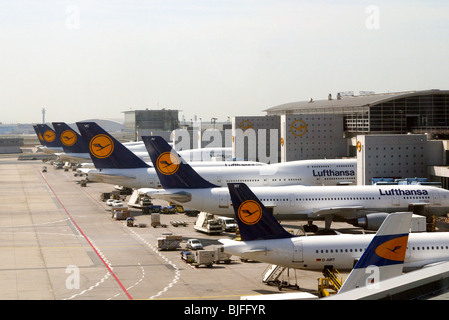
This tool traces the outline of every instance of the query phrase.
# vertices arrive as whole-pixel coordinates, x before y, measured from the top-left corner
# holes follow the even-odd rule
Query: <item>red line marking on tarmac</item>
[[[43,175],[41,171],[39,173],[49,188],[63,208],[71,220],[72,222],[78,230],[83,236],[95,252],[99,258],[104,264],[109,271],[117,282],[126,295],[130,300],[133,300],[132,296],[129,293],[109,266],[101,256],[97,250],[75,221],[64,205],[59,198]]]

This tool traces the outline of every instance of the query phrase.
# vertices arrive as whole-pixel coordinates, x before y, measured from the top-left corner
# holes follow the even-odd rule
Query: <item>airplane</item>
[[[37,135],[39,140],[43,146],[38,146],[38,149],[45,153],[50,154],[60,153],[64,151],[58,138],[57,140],[55,131],[46,124],[38,124],[36,125],[32,125]]]
[[[305,220],[309,222],[305,227],[306,231],[316,232],[318,228],[310,223],[314,220],[325,220],[325,229],[329,230],[333,220],[346,221],[369,230],[377,230],[389,212],[416,210],[423,214],[436,215],[445,215],[449,209],[449,191],[431,186],[417,185],[393,185],[335,186],[316,186],[292,185],[276,186],[276,181],[274,187],[258,186],[242,171],[240,177],[225,182],[245,182],[272,212],[275,218],[282,220]],[[185,162],[165,145],[165,149],[159,145],[160,140],[155,137],[143,137],[146,144],[164,190],[152,195],[152,197],[174,202],[189,208],[224,216],[233,217],[234,214],[229,195],[229,190],[202,177],[199,169],[194,169]],[[169,171],[158,165],[158,159],[165,158],[170,154],[174,164]],[[280,180],[277,172],[273,172],[272,180]],[[266,167],[261,167],[258,172],[263,172]],[[145,188],[141,190],[142,194],[146,192]]]
[[[379,288],[385,281],[402,275],[408,241],[411,225],[412,213],[408,212],[399,212],[391,214],[387,217],[350,273],[337,293],[331,297],[322,298],[330,300],[348,297],[347,293],[350,292],[351,297],[362,298],[368,296],[362,292],[357,291],[358,294],[354,294],[356,289],[368,289],[372,291]],[[245,296],[241,298],[244,300],[291,300],[318,299],[319,297],[310,293],[304,292],[291,293],[250,296]]]
[[[75,163],[83,163],[83,168],[92,168],[93,166],[86,163],[92,162],[88,149],[85,145],[83,140],[79,134],[64,122],[53,122],[54,131],[47,125],[38,125],[34,126],[37,135],[40,141],[46,145],[52,142],[52,148],[47,147],[42,149],[45,153],[55,153],[63,161],[67,161]],[[184,156],[195,159],[209,159],[215,155],[221,155],[224,153],[223,157],[229,159],[232,155],[232,148],[204,148],[202,149],[185,150],[180,151]],[[126,142],[122,144],[151,166],[153,166],[143,141],[138,141],[134,142]],[[206,160],[203,165],[208,165]],[[39,132],[37,131],[38,127],[41,128]],[[213,165],[218,165],[215,161]],[[52,136],[55,132],[56,137]]]
[[[137,152],[133,152],[126,147],[97,124],[94,122],[76,122],[83,141],[86,146],[95,168],[83,173],[87,173],[89,180],[98,181],[115,185],[119,185],[131,188],[160,188],[160,184],[158,176],[153,167],[152,162],[148,163],[143,160]],[[248,161],[196,161],[190,163],[196,168],[204,167],[249,166],[265,166],[266,164],[258,162]],[[185,150],[185,154],[189,155],[191,150]],[[148,157],[148,152],[145,151]]]
[[[350,184],[356,182],[356,159],[325,159],[323,160],[302,160],[287,162],[270,164],[260,167],[233,166],[221,168],[195,168],[199,175],[216,186],[226,187],[227,182],[244,182],[251,186],[307,185],[327,185]],[[142,139],[146,146],[153,163],[156,163],[162,173],[166,176],[169,171],[165,172],[162,161],[170,161],[172,167],[176,168],[184,163],[188,165],[181,154],[173,149],[162,137],[156,136],[147,137],[143,135]]]
[[[60,141],[64,152],[64,154],[59,155],[63,161],[70,160],[73,162],[77,162],[81,161],[88,162],[92,162],[88,149],[79,133],[78,133],[65,123],[63,122],[52,122],[53,126],[55,129],[56,134]],[[124,142],[123,145],[144,160],[150,161],[148,154],[143,143],[144,142]]]
[[[359,267],[368,265],[372,261],[362,259],[362,254],[376,235],[370,234],[348,234],[309,236],[296,236],[286,231],[274,217],[249,187],[242,183],[229,183],[228,187],[232,198],[235,217],[240,231],[241,241],[226,239],[220,239],[226,253],[253,260],[289,268],[320,271],[329,265],[341,271],[352,270],[357,261],[361,261]],[[382,238],[381,240],[391,240],[382,244],[378,241],[372,243],[380,246],[375,252],[380,256],[393,261],[396,254],[401,257],[405,253],[403,271],[409,271],[444,262],[449,260],[449,232],[432,232],[430,233],[410,233],[408,239],[408,247],[404,237],[394,238]]]
[[[64,122],[53,122],[52,124],[55,129],[56,135],[59,140],[60,140],[64,153],[59,154],[60,159],[63,161],[67,161],[75,163],[82,163],[91,162],[91,158],[88,152],[83,140],[79,134]]]

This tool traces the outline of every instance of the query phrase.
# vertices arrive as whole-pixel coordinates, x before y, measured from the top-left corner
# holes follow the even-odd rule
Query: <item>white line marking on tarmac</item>
[[[172,266],[175,270],[175,275],[172,281],[163,289],[156,294],[150,297],[149,298],[149,299],[153,299],[161,295],[167,291],[170,288],[177,283],[180,277],[180,269],[172,262],[166,257],[160,253],[157,249],[136,232],[130,228],[128,230],[132,233],[140,240],[151,249],[156,253],[165,261]]]
[[[138,263],[138,264],[140,267],[142,272],[142,276],[141,277],[135,284],[131,286],[126,288],[126,290],[129,290],[136,286],[142,282],[145,276],[145,271],[141,264],[142,263]],[[120,293],[119,293],[115,295],[110,298],[107,299],[109,300],[116,297],[120,295]]]
[[[46,225],[63,222],[69,220],[70,220],[70,218],[66,218],[62,220],[60,220],[49,222],[37,224],[24,225],[6,226],[0,226],[0,228],[16,228],[29,227],[33,227]]]
[[[76,294],[75,294],[68,298],[62,299],[64,300],[68,300],[73,299],[82,295],[92,290],[97,287],[101,284],[111,276],[111,272],[107,272],[98,282],[86,289]],[[108,265],[111,270],[113,269],[110,263],[105,257],[98,247],[95,245],[93,241],[89,238],[89,240],[92,245],[101,257]]]

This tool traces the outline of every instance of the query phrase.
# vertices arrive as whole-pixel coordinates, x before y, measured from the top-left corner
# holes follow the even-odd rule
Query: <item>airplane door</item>
[[[263,185],[268,185],[269,183],[269,182],[268,178],[269,180],[268,176],[262,176],[263,180]]]
[[[303,246],[302,242],[297,242],[293,244],[293,262],[302,262],[303,260]]]
[[[438,190],[437,190],[433,192],[432,191],[433,197],[433,204],[436,205],[440,205],[441,203],[440,195]]]
[[[293,194],[289,194],[289,203],[290,207],[294,207],[295,205],[295,195]]]
[[[225,191],[220,191],[219,194],[219,208],[228,208],[228,197],[229,193]]]
[[[400,205],[400,201],[398,196],[394,195],[393,195],[391,199],[392,199],[392,205],[394,206],[398,206]]]

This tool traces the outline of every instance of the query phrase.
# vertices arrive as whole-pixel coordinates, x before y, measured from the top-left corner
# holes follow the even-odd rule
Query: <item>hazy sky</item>
[[[144,109],[179,109],[188,121],[196,115],[206,121],[213,117],[224,122],[228,116],[247,115],[264,115],[265,108],[294,101],[326,99],[329,93],[366,90],[378,92],[431,89],[449,89],[449,1],[338,1],[260,0],[146,0],[72,0],[0,1],[0,123],[41,123],[41,108],[46,107],[46,122],[57,121],[73,122],[94,118],[124,118],[122,111]]]

